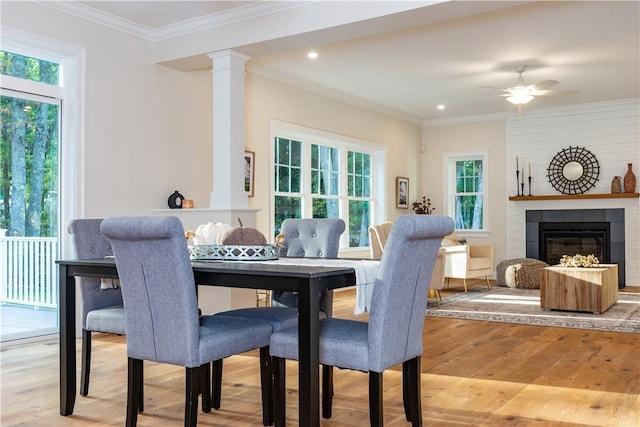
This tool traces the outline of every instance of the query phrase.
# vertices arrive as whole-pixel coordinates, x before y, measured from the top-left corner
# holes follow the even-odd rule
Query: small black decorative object
[[[591,152],[583,147],[571,147],[564,149],[556,154],[551,161],[547,170],[547,176],[552,186],[558,191],[563,194],[582,194],[594,187],[598,180],[600,169],[599,164],[596,158]]]
[[[169,196],[168,201],[168,206],[172,209],[181,209],[182,207],[182,203],[185,197],[176,190],[174,193]]]

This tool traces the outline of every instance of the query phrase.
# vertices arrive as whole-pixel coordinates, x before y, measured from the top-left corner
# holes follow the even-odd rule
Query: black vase
[[[185,197],[176,190],[174,193],[169,196],[168,201],[168,206],[172,209],[181,209],[182,207],[182,203]]]

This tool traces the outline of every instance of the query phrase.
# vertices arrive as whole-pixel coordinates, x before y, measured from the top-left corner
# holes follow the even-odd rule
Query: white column
[[[244,144],[245,86],[244,77],[245,71],[244,64],[250,57],[231,50],[227,50],[208,54],[213,62],[213,174],[212,191],[210,197],[210,208],[215,209],[246,209],[248,205],[248,197],[244,189]]]

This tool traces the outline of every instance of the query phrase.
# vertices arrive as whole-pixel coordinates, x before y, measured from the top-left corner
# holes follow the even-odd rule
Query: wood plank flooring
[[[422,407],[424,426],[599,426],[640,427],[640,335],[449,319],[427,318],[425,322],[422,367]],[[89,397],[77,397],[74,415],[66,417],[59,416],[58,383],[58,340],[53,339],[3,346],[1,353],[1,405],[0,426],[124,426],[126,400],[126,347],[124,336],[94,335],[93,365]],[[259,370],[257,351],[228,358],[224,364],[222,409],[206,414],[199,412],[199,426],[261,426]],[[145,412],[139,416],[138,426],[179,426],[183,424],[184,402],[184,369],[145,362]],[[368,375],[357,372],[335,370],[335,389],[333,418],[321,421],[324,426],[368,426]],[[384,373],[384,417],[386,426],[407,426],[402,408],[400,372],[397,368]],[[297,425],[297,365],[292,361],[288,369],[287,387],[288,425]],[[354,291],[336,293],[334,309],[336,316],[352,318]],[[471,287],[484,285],[479,281],[470,283]],[[459,288],[453,287],[448,292],[458,292]]]

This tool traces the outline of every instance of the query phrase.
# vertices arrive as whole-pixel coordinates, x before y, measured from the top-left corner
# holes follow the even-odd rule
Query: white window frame
[[[2,36],[2,50],[61,64],[62,70],[58,86],[6,76],[0,76],[0,87],[25,93],[32,93],[59,99],[61,103],[59,158],[59,195],[60,211],[58,228],[59,232],[60,254],[66,258],[73,257],[73,246],[64,226],[73,218],[84,217],[84,176],[85,172],[84,155],[85,75],[85,62],[86,52],[84,48],[50,39],[4,26]]]
[[[299,194],[302,199],[302,218],[311,218],[313,198],[322,197],[311,193],[311,168],[309,164],[311,145],[313,144],[337,148],[340,152],[340,188],[338,198],[339,202],[340,218],[348,218],[347,174],[346,169],[348,151],[356,151],[370,155],[372,172],[371,176],[370,225],[384,221],[384,203],[386,192],[384,174],[385,168],[386,148],[375,143],[276,120],[271,120],[271,126],[269,151],[270,161],[270,196],[269,200],[270,222],[269,226],[271,235],[275,234],[275,210],[274,201],[276,194],[274,190],[275,164],[275,137],[285,138],[302,142],[302,188]],[[359,251],[367,247],[349,247],[349,234],[347,229],[341,236],[340,251]],[[347,227],[349,222],[345,220]]]
[[[455,218],[456,173],[455,168],[456,161],[467,160],[481,160],[483,164],[482,172],[483,188],[482,194],[483,206],[483,222],[482,229],[471,230],[467,229],[455,229],[456,233],[461,237],[469,236],[478,237],[488,237],[490,231],[489,228],[489,205],[489,160],[488,151],[453,152],[447,152],[443,153],[443,168],[446,178],[443,183],[444,187],[443,195],[446,194],[446,207],[448,216]]]

